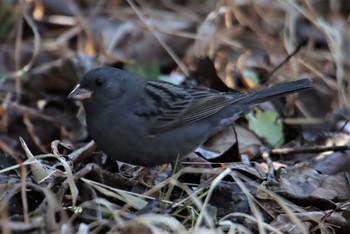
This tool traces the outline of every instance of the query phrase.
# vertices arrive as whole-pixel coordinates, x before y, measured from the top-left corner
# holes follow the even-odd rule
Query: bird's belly
[[[102,151],[113,159],[116,160],[132,164],[146,166],[153,166],[176,161],[194,150],[206,140],[210,134],[207,127],[199,126],[196,128],[192,126],[182,126],[180,127],[154,135],[147,134],[140,129],[130,129],[122,132],[115,129],[114,128],[113,135],[109,134],[111,131],[101,129],[98,133],[91,133],[92,137],[95,141],[97,145]],[[97,139],[108,139],[110,140],[100,141]],[[105,134],[105,137],[99,137],[100,134]]]

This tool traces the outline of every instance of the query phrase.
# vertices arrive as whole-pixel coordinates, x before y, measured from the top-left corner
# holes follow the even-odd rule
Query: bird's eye
[[[105,79],[101,77],[97,77],[95,80],[95,85],[99,87],[103,85],[105,83]]]

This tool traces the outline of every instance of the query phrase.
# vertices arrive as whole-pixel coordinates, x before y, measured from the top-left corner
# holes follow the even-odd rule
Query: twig
[[[135,12],[140,19],[145,25],[147,28],[153,35],[168,53],[186,75],[187,76],[189,76],[189,72],[187,68],[182,62],[180,59],[174,52],[162,39],[157,32],[154,31],[153,26],[152,26],[147,23],[145,18],[139,9],[134,2],[134,1],[131,0],[127,0],[127,1],[130,6]]]
[[[263,76],[262,79],[263,80],[268,77],[272,77],[275,72],[279,70],[282,66],[286,64],[292,57],[296,55],[305,44],[307,42],[303,41],[299,43],[292,53],[288,54],[273,70]]]
[[[313,146],[309,147],[293,148],[282,148],[270,150],[272,154],[285,155],[293,154],[308,153],[319,153],[327,151],[342,151],[349,150],[349,146],[347,145],[342,145],[338,146]]]

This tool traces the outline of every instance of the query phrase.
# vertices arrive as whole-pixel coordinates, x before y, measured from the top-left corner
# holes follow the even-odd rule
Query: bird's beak
[[[80,101],[91,98],[92,92],[92,91],[80,87],[80,84],[78,84],[71,92],[67,97],[67,98],[76,100],[80,100]]]

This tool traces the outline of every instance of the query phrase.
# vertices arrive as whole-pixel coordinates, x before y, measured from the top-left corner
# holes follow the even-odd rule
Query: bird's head
[[[99,67],[91,70],[84,75],[81,79],[79,83],[68,96],[68,98],[81,101],[85,104],[93,102],[94,103],[100,104],[111,101],[116,102],[121,101],[124,97],[126,92],[132,91],[138,85],[136,84],[140,82],[138,78],[123,70],[111,67]]]

